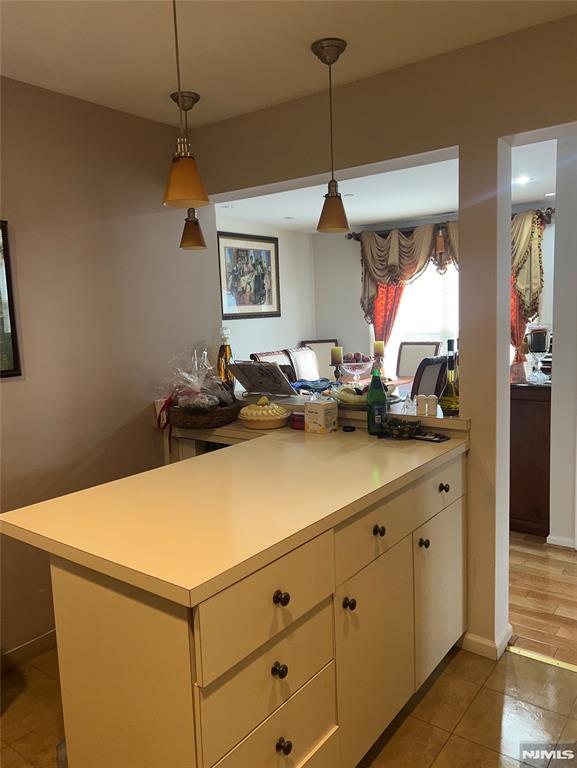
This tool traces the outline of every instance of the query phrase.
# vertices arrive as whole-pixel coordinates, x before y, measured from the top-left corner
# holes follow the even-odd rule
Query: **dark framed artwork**
[[[223,232],[218,232],[218,243],[222,316],[224,320],[254,318],[279,317],[281,313],[279,267],[278,238]]]
[[[8,238],[8,227],[6,221],[0,220],[0,377],[9,377],[21,375],[21,368],[16,326]]]

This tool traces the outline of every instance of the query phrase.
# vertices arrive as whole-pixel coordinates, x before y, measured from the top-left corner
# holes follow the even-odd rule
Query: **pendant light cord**
[[[331,179],[334,180],[334,159],[333,136],[333,108],[332,85],[332,65],[328,64],[329,78],[329,108],[330,130],[330,142],[331,164]]]
[[[181,77],[180,68],[179,43],[177,17],[176,0],[172,0],[174,30],[175,46],[176,66],[179,115],[180,128],[181,136],[186,136],[185,131],[185,127],[183,118],[182,99]]]

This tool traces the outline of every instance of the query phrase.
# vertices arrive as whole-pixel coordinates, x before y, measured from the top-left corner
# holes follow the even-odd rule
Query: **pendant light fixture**
[[[180,249],[188,249],[199,250],[206,249],[206,245],[200,224],[194,208],[189,208],[187,214],[180,244]]]
[[[338,184],[334,176],[333,118],[332,79],[332,66],[344,51],[347,45],[345,40],[337,38],[324,38],[314,42],[311,47],[312,51],[322,63],[328,66],[329,94],[330,153],[331,163],[331,178],[328,184],[328,190],[316,231],[328,233],[339,233],[348,232],[349,228],[348,222],[341,196],[338,190]]]
[[[179,109],[179,122],[180,132],[177,142],[176,151],[173,158],[164,198],[164,205],[174,207],[187,208],[197,208],[208,204],[209,200],[197,167],[196,161],[191,151],[188,129],[188,112],[198,101],[200,97],[197,93],[189,91],[183,91],[181,86],[180,63],[176,0],[172,1],[176,62],[177,84],[177,92],[170,95],[177,104]]]

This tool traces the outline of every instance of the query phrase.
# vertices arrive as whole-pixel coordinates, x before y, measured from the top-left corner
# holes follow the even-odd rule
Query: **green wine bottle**
[[[368,433],[372,435],[377,435],[381,433],[384,427],[387,416],[387,408],[386,387],[384,387],[380,377],[380,372],[377,368],[373,372],[369,389],[367,395],[368,412],[367,417],[367,425]]]

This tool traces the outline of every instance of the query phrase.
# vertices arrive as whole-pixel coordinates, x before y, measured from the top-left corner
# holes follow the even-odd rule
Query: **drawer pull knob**
[[[373,527],[372,532],[375,537],[377,536],[384,537],[386,533],[386,528],[375,523]]]
[[[355,598],[353,598],[345,597],[342,604],[344,609],[349,609],[347,610],[353,611],[355,610],[357,606],[357,602]]]
[[[423,547],[427,550],[430,546],[430,540],[428,539],[419,538],[419,547]]]
[[[290,740],[285,740],[284,737],[280,737],[276,743],[276,751],[288,756],[291,753],[293,745]]]
[[[274,592],[273,597],[273,603],[276,605],[280,605],[285,607],[289,604],[290,600],[290,594],[279,589]]]
[[[443,492],[448,493],[450,492],[450,485],[447,483],[440,483],[438,488],[439,492]]]
[[[288,673],[288,666],[277,661],[275,661],[271,669],[271,674],[274,676],[278,676],[279,679],[283,679],[287,677]]]

